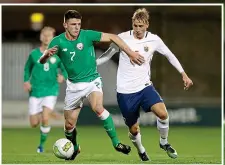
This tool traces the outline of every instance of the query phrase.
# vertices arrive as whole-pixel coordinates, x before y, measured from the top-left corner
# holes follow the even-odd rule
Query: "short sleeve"
[[[88,39],[92,42],[99,42],[101,40],[102,32],[90,30],[86,30],[86,34]]]

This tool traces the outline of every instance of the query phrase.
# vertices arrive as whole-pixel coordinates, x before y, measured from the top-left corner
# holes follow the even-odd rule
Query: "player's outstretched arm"
[[[111,59],[113,55],[115,55],[118,51],[119,53],[119,48],[116,44],[112,43],[111,45],[110,43],[110,46],[106,52],[105,52],[101,55],[100,56],[96,61],[97,65],[101,65],[105,63]]]
[[[113,34],[107,33],[102,33],[101,40],[99,41],[104,42],[114,42],[117,46],[118,44],[118,47],[128,55],[130,59],[132,64],[136,63],[136,64],[140,65],[144,63],[145,61],[144,57],[139,54],[139,53],[132,51],[126,43],[118,36]]]
[[[48,58],[52,56],[57,52],[58,48],[59,47],[55,46],[53,47],[48,49],[44,51],[43,55],[40,57],[39,62],[42,64],[47,63],[45,62],[49,59]]]
[[[181,73],[184,84],[184,90],[188,90],[193,84],[192,80],[188,77],[180,63],[176,57],[169,49],[159,37],[158,38],[158,44],[157,51],[165,56],[166,56],[166,57],[171,64]]]

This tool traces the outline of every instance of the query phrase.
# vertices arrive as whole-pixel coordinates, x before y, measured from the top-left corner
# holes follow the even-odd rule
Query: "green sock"
[[[45,142],[47,139],[47,137],[48,133],[46,133],[40,132],[40,146],[43,147]]]
[[[120,143],[118,138],[117,135],[113,120],[110,114],[107,119],[103,120],[103,125],[109,137],[110,137],[114,147],[116,147],[118,143]]]
[[[76,140],[77,132],[76,128],[73,128],[75,129],[71,132],[69,132],[65,131],[65,134],[66,138],[70,140],[73,144],[74,145],[74,149],[75,151],[78,150],[79,145],[77,143],[77,138]]]
[[[40,129],[40,145],[38,146],[43,147],[45,142],[46,142],[48,133],[50,132],[51,127],[49,126],[41,126]]]

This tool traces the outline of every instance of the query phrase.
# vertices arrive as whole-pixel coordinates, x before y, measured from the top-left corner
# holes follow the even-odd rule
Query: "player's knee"
[[[99,115],[104,111],[104,109],[103,105],[96,105],[93,109],[96,114]]]
[[[140,128],[138,124],[137,123],[135,124],[129,128],[130,133],[135,136],[139,133],[137,132],[140,132]]]
[[[159,113],[158,116],[161,120],[166,120],[168,118],[168,114],[167,111],[166,111]]]
[[[42,120],[42,124],[47,125],[48,125],[49,118],[47,117],[43,117]]]
[[[39,122],[37,121],[32,121],[31,120],[30,125],[32,128],[36,128],[39,124]]]
[[[38,116],[36,115],[30,115],[29,119],[30,125],[33,129],[34,128],[38,126],[39,126],[40,120]]]

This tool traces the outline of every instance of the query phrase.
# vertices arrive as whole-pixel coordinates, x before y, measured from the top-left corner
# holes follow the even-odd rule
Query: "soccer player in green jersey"
[[[48,50],[45,51],[40,59],[40,63],[45,63],[47,59],[56,54],[61,60],[64,65],[66,70],[68,74],[67,87],[66,91],[64,112],[65,120],[65,135],[74,145],[74,153],[69,160],[74,160],[77,155],[80,151],[80,147],[76,139],[77,132],[76,127],[77,120],[85,98],[88,98],[90,104],[92,109],[101,120],[106,131],[112,142],[113,146],[116,150],[125,154],[129,153],[131,149],[130,146],[122,144],[119,140],[117,136],[115,128],[114,123],[110,114],[103,106],[103,100],[102,83],[100,75],[97,70],[94,46],[93,47],[94,42],[113,42],[119,46],[121,50],[125,51],[128,55],[132,63],[136,63],[140,65],[144,62],[144,59],[139,53],[131,51],[131,50],[117,35],[94,31],[92,30],[81,30],[81,21],[82,17],[80,13],[74,10],[68,10],[64,16],[64,21],[63,25],[65,29],[65,33],[60,34],[53,39],[49,45]]]
[[[30,55],[29,55],[24,68],[24,90],[29,92],[29,113],[30,123],[31,127],[37,127],[41,122],[40,131],[40,143],[36,151],[39,153],[44,152],[43,147],[51,128],[49,125],[49,119],[54,108],[59,92],[59,83],[62,83],[64,79],[67,79],[67,74],[65,69],[61,61],[58,56],[52,56],[44,65],[39,63],[39,59],[50,42],[53,39],[55,31],[52,27],[44,27],[41,31],[40,35],[41,45],[40,47],[35,49],[31,51]],[[58,68],[60,68],[62,72],[63,76],[58,73]]]

